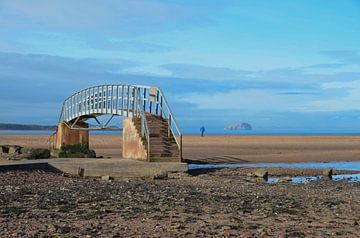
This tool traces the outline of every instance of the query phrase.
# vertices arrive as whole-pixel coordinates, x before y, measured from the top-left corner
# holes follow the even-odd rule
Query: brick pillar
[[[122,152],[123,154],[123,158],[130,159],[135,159],[140,160],[147,161],[147,151],[143,143],[139,132],[137,129],[133,119],[131,118],[124,118],[123,121],[123,148]]]
[[[65,145],[82,145],[89,144],[89,131],[87,130],[70,129],[65,123],[66,122],[60,122],[58,125],[57,132],[55,138],[55,149],[60,149]],[[76,125],[76,128],[88,128],[88,124],[86,123],[79,123],[79,125]]]

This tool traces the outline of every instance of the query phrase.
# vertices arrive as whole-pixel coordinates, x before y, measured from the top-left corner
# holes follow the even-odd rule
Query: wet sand
[[[288,135],[266,136],[261,135],[245,136],[240,136],[210,135],[203,137],[196,135],[185,135],[183,139],[183,156],[185,160],[195,163],[247,163],[270,162],[317,162],[340,161],[355,161],[360,160],[360,136],[318,136]],[[111,157],[121,157],[122,149],[122,140],[121,135],[90,135],[90,146],[96,150],[98,156]],[[49,135],[12,135],[0,134],[0,144],[17,144],[22,146],[47,148],[49,145]]]

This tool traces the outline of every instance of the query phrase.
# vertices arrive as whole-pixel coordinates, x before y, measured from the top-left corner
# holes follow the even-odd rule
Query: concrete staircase
[[[168,120],[164,119],[159,116],[146,113],[146,117],[148,125],[149,130],[150,144],[150,162],[180,162],[180,155],[179,149],[173,136],[169,130]],[[141,122],[139,118],[133,118],[133,121],[138,132],[140,135],[141,127]],[[143,137],[142,142],[145,148],[148,148],[146,140]]]

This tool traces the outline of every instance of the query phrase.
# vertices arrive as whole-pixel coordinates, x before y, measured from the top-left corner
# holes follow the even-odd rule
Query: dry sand
[[[323,161],[351,161],[360,160],[360,136],[323,136],[283,135],[269,136],[257,135],[249,136],[211,135],[203,137],[192,135],[185,135],[183,141],[183,156],[186,160],[199,163],[246,163],[269,162],[307,162],[314,161],[318,162]],[[121,157],[122,149],[122,142],[121,135],[90,135],[90,146],[97,151],[98,156],[111,157]],[[16,135],[0,134],[0,144],[17,144],[22,146],[35,147],[41,147],[45,148],[49,147],[49,135]]]

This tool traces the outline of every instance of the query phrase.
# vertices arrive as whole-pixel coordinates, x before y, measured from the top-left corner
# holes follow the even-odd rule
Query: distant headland
[[[54,131],[56,130],[56,126],[46,125],[48,126],[38,125],[22,124],[4,123],[0,123],[0,130],[7,130],[11,131],[18,130],[27,131],[25,130],[34,131]]]

